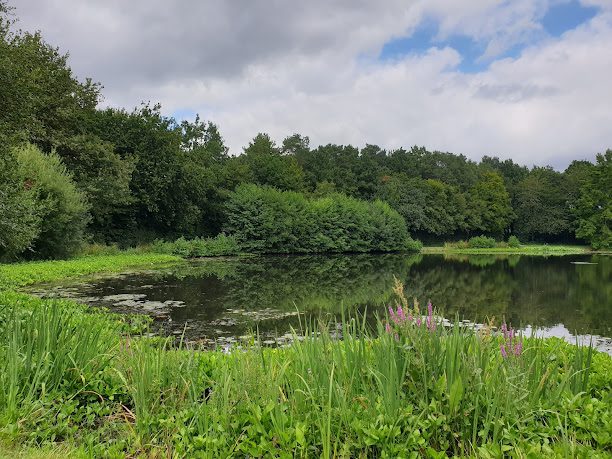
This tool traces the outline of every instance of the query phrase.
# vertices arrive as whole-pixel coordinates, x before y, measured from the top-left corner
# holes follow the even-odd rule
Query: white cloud
[[[476,0],[460,4],[452,0],[376,1],[309,2],[259,1],[248,2],[218,1],[182,3],[169,11],[168,3],[112,0],[101,5],[73,0],[55,0],[39,5],[33,0],[21,0],[17,13],[28,27],[40,28],[51,42],[71,51],[73,68],[81,75],[92,74],[106,85],[107,104],[132,107],[142,100],[160,101],[166,112],[193,111],[217,123],[235,154],[258,132],[268,132],[278,140],[295,132],[311,136],[311,144],[340,143],[374,143],[389,148],[416,145],[461,153],[477,160],[483,154],[511,157],[519,162],[565,166],[571,159],[587,157],[612,145],[612,92],[607,81],[612,71],[612,13],[604,10],[589,23],[556,39],[544,38],[538,21],[546,10],[549,0]],[[462,33],[485,45],[485,57],[491,59],[515,44],[536,43],[525,49],[520,58],[494,60],[487,71],[468,75],[457,70],[462,56],[442,44],[425,52],[382,63],[375,58],[385,42],[410,33],[425,18],[434,18],[440,25],[439,40]],[[608,0],[583,0],[602,3]]]

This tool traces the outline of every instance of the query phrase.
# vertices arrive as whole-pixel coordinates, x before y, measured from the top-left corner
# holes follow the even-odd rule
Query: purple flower
[[[426,320],[427,328],[432,331],[435,330],[436,326],[433,316],[433,307],[430,300],[430,302],[428,302],[428,315]]]
[[[514,350],[514,354],[518,356],[519,355],[521,355],[523,345],[522,340],[519,340],[515,346]]]
[[[398,305],[397,313],[401,321],[404,322],[406,319],[406,317],[402,308],[401,305]]]
[[[387,333],[391,333],[391,328],[389,323],[387,322],[386,321],[385,328],[385,329]]]
[[[390,305],[389,308],[389,314],[392,321],[396,324],[399,322],[398,318],[395,313],[392,307]]]
[[[504,359],[508,357],[506,350],[505,345],[506,344],[502,343],[500,345],[501,354]]]

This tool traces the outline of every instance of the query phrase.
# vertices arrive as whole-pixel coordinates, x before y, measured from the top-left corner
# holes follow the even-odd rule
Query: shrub
[[[334,193],[318,199],[307,199],[302,193],[281,191],[268,187],[263,187],[249,184],[240,186],[231,195],[226,207],[226,220],[225,231],[235,236],[239,244],[247,251],[270,253],[350,252],[389,251],[414,249],[419,246],[410,240],[404,219],[386,203],[380,201],[368,202],[348,197],[342,194]]]
[[[513,235],[509,236],[509,237],[507,242],[509,247],[513,248],[517,248],[521,245],[520,241],[517,236]]]
[[[468,243],[470,248],[493,248],[496,246],[496,242],[494,238],[489,237],[481,235],[482,236],[478,236],[470,238]]]
[[[421,251],[423,247],[423,243],[419,240],[409,238],[406,244],[406,250],[414,252],[419,252]]]
[[[172,254],[190,258],[216,256],[229,255],[234,255],[241,252],[240,246],[234,237],[220,234],[213,238],[197,238],[189,240],[182,237],[173,242],[167,242],[159,240],[155,241],[152,247],[153,251],[159,253]]]
[[[27,144],[14,150],[18,174],[24,186],[34,194],[39,218],[39,232],[31,243],[33,257],[46,258],[62,258],[70,255],[80,248],[84,239],[84,231],[89,219],[88,208],[83,194],[78,191],[68,172],[58,156],[54,153],[47,155],[43,154],[37,147]]]
[[[0,194],[0,259],[7,259],[15,256],[28,249],[40,233],[41,227],[40,205],[36,197],[36,192],[27,186],[19,175],[15,158],[12,153],[0,145]]]

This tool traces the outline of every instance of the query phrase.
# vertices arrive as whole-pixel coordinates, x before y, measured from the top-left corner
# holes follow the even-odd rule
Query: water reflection
[[[392,288],[395,276],[405,283],[407,296],[417,298],[423,305],[429,298],[444,316],[480,321],[494,316],[498,321],[504,318],[516,327],[534,326],[550,328],[561,327],[573,334],[593,334],[612,337],[612,258],[607,256],[532,257],[528,256],[453,256],[384,254],[378,255],[302,256],[264,257],[222,260],[205,260],[158,271],[103,278],[53,288],[54,294],[75,296],[89,303],[108,305],[120,311],[146,312],[157,317],[161,328],[168,333],[181,333],[186,326],[186,335],[192,338],[237,337],[257,328],[265,336],[281,336],[307,316],[339,313],[343,309],[363,312],[382,311],[393,300]]]

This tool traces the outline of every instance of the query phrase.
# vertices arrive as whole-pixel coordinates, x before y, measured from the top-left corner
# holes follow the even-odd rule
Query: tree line
[[[274,195],[275,211],[283,209],[298,218],[297,208],[317,209],[332,201],[337,209],[353,205],[364,211],[387,215],[388,229],[404,227],[412,236],[426,242],[450,240],[484,234],[500,238],[515,234],[523,241],[563,242],[586,241],[596,248],[612,247],[612,150],[597,155],[595,163],[574,160],[564,172],[548,167],[526,167],[511,161],[485,156],[478,163],[461,155],[418,148],[385,150],[377,146],[325,145],[312,148],[307,137],[296,133],[277,144],[266,133],[257,134],[240,155],[231,155],[216,124],[196,117],[194,121],[178,121],[162,114],[160,105],[145,104],[133,110],[100,107],[102,86],[91,79],[78,80],[68,65],[68,56],[46,42],[40,34],[15,30],[10,8],[0,0],[0,257],[56,257],[70,255],[84,241],[130,245],[161,239],[208,237],[235,230],[239,199]],[[275,245],[264,237],[244,244]],[[308,247],[315,242],[303,240],[295,246]],[[288,232],[307,232],[294,226]],[[271,221],[278,223],[283,219],[276,215]]]

